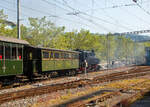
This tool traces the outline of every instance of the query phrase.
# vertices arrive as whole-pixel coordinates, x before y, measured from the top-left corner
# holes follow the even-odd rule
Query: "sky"
[[[135,3],[131,0],[20,0],[21,6],[21,15],[20,13],[21,20],[21,24],[23,24],[27,26],[29,26],[28,17],[42,18],[42,17],[46,16],[48,21],[49,20],[54,23],[58,26],[65,26],[67,31],[79,30],[83,28],[84,29],[90,30],[90,32],[94,33],[98,33],[105,34],[110,32],[111,33],[117,33],[134,31],[141,30],[150,30],[150,0],[137,0],[137,4]],[[16,23],[16,16],[17,0],[0,0],[0,9],[4,9],[4,13],[8,15],[8,20],[12,21]]]

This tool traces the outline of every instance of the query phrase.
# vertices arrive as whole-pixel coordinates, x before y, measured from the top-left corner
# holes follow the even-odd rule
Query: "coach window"
[[[77,54],[75,54],[75,59],[78,59],[79,57],[79,55]]]
[[[67,53],[65,53],[65,58],[68,59],[69,58],[69,54]]]
[[[16,46],[12,46],[12,59],[17,59],[17,54],[16,50],[17,50]]]
[[[22,47],[18,47],[18,59],[21,60],[22,58]]]
[[[75,55],[76,54],[72,53],[72,59],[75,59]]]
[[[54,55],[56,59],[59,59],[59,53],[55,52],[55,55]]]
[[[65,59],[65,53],[63,53],[63,59]]]
[[[77,58],[75,59],[79,59],[79,54],[76,54]]]
[[[64,53],[64,59],[66,59],[66,53]]]
[[[3,47],[0,43],[0,60],[3,59]]]
[[[61,59],[64,59],[64,53],[62,51],[61,55]]]
[[[64,59],[67,59],[67,56],[65,52],[64,55]]]
[[[7,44],[5,46],[5,59],[10,59],[11,54],[10,53],[10,46],[11,45]]]
[[[67,59],[69,59],[69,53],[67,53]]]
[[[53,52],[50,52],[50,58],[53,58]]]
[[[71,59],[71,53],[68,53],[68,58]]]
[[[49,52],[45,52],[44,50],[43,54],[43,58],[49,58]]]

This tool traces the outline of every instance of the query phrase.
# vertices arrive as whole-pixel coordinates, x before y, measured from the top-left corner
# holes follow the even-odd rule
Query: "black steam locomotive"
[[[94,50],[88,51],[76,49],[78,50],[75,50],[80,52],[79,55],[79,61],[80,71],[84,71],[86,69],[88,71],[95,71],[100,70],[100,64],[99,66],[100,62],[100,61],[95,55],[95,54]]]

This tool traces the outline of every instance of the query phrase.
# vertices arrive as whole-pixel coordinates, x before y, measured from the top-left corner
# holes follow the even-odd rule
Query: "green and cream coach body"
[[[4,37],[0,36],[0,76],[6,76],[15,75],[22,74],[23,72],[23,50],[25,45],[29,45],[29,43],[27,41],[15,39],[13,38]]]
[[[30,77],[36,72],[39,73],[45,73],[50,71],[56,71],[60,73],[62,72],[62,73],[67,70],[75,70],[79,68],[79,52],[75,51],[61,50],[57,49],[45,48],[31,46],[27,41],[12,38],[4,37],[0,36],[0,77],[8,76],[13,75],[18,75],[22,74],[26,75]]]

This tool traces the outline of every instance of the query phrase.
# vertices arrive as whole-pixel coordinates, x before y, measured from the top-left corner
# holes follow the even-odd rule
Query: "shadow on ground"
[[[116,90],[101,90],[97,91],[93,93],[91,93],[87,95],[83,96],[73,99],[70,100],[66,102],[62,103],[58,105],[52,106],[55,107],[66,107],[70,104],[74,103],[75,102],[86,100],[93,97],[93,96],[97,96],[105,92],[113,92]]]

